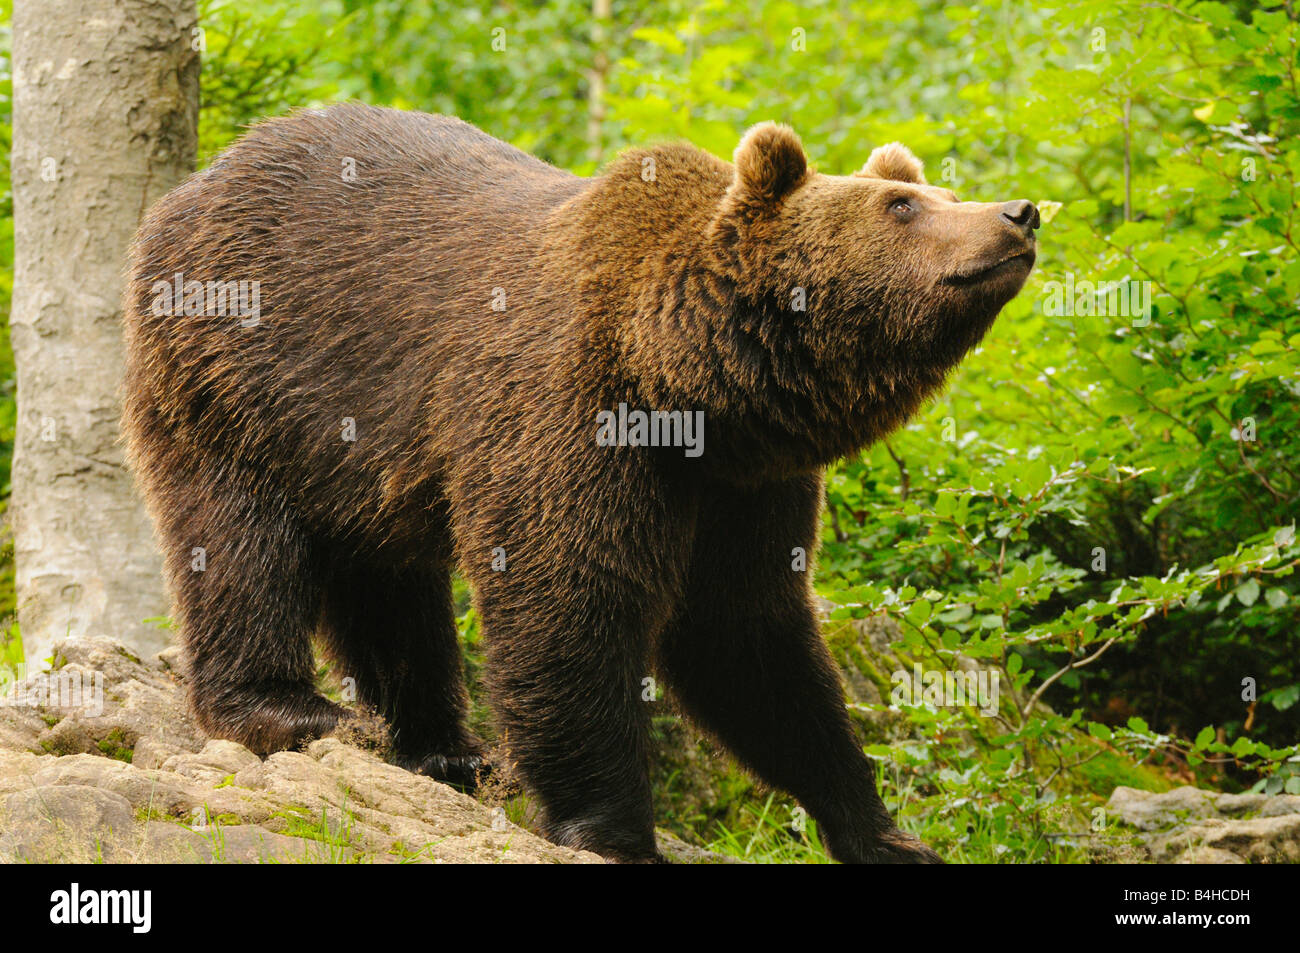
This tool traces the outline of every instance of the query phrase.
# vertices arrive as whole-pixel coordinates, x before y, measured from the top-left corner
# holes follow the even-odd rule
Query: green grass
[[[818,836],[815,821],[807,819],[805,831],[795,831],[790,820],[781,816],[788,813],[775,803],[776,795],[770,793],[761,804],[748,804],[741,811],[741,823],[734,828],[718,822],[716,837],[706,845],[709,850],[751,863],[782,864],[827,864],[831,861]]]

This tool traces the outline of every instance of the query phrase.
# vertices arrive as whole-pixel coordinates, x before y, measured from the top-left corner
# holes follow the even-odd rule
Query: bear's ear
[[[807,160],[800,139],[790,127],[772,122],[764,122],[750,128],[741,139],[734,153],[735,177],[728,193],[733,201],[755,210],[774,205],[791,193],[805,181],[809,173]]]
[[[864,167],[854,176],[893,180],[917,184],[926,184],[922,164],[908,148],[900,143],[894,142],[874,149]]]

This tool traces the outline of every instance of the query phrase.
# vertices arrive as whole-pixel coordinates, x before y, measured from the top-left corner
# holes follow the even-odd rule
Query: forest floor
[[[482,800],[384,762],[373,750],[329,736],[299,751],[275,753],[264,759],[235,743],[205,738],[187,711],[177,650],[144,660],[108,638],[67,641],[56,650],[56,671],[36,675],[14,686],[0,709],[0,862],[595,863],[599,856],[555,846],[530,831],[515,802]],[[1131,834],[1128,850],[1097,860],[1168,863],[1300,862],[1300,797],[1226,794],[1185,787],[1159,793],[1118,786],[1106,808]],[[676,862],[705,863],[732,860],[660,833],[661,850]]]

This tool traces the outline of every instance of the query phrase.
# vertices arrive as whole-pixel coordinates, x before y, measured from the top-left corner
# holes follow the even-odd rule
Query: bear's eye
[[[905,198],[899,198],[892,201],[889,206],[889,211],[900,218],[908,218],[915,212],[915,208],[909,200]]]

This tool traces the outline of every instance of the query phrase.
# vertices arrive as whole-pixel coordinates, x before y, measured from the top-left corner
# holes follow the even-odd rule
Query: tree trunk
[[[144,653],[164,647],[168,634],[145,620],[168,611],[151,527],[124,465],[119,436],[119,390],[123,367],[120,300],[125,251],[144,210],[193,168],[197,142],[199,57],[193,32],[197,24],[196,0],[18,0],[13,15],[13,181],[15,250],[11,336],[17,372],[18,415],[10,513],[14,528],[18,616],[27,665],[38,667],[62,637],[115,636]]]
[[[612,14],[612,0],[593,0],[592,7],[593,20],[591,37],[593,50],[592,68],[588,72],[588,123],[587,127],[588,157],[594,163],[600,162],[603,157],[603,132],[606,115],[605,95],[607,78],[610,63],[607,50],[608,36],[607,26]]]

